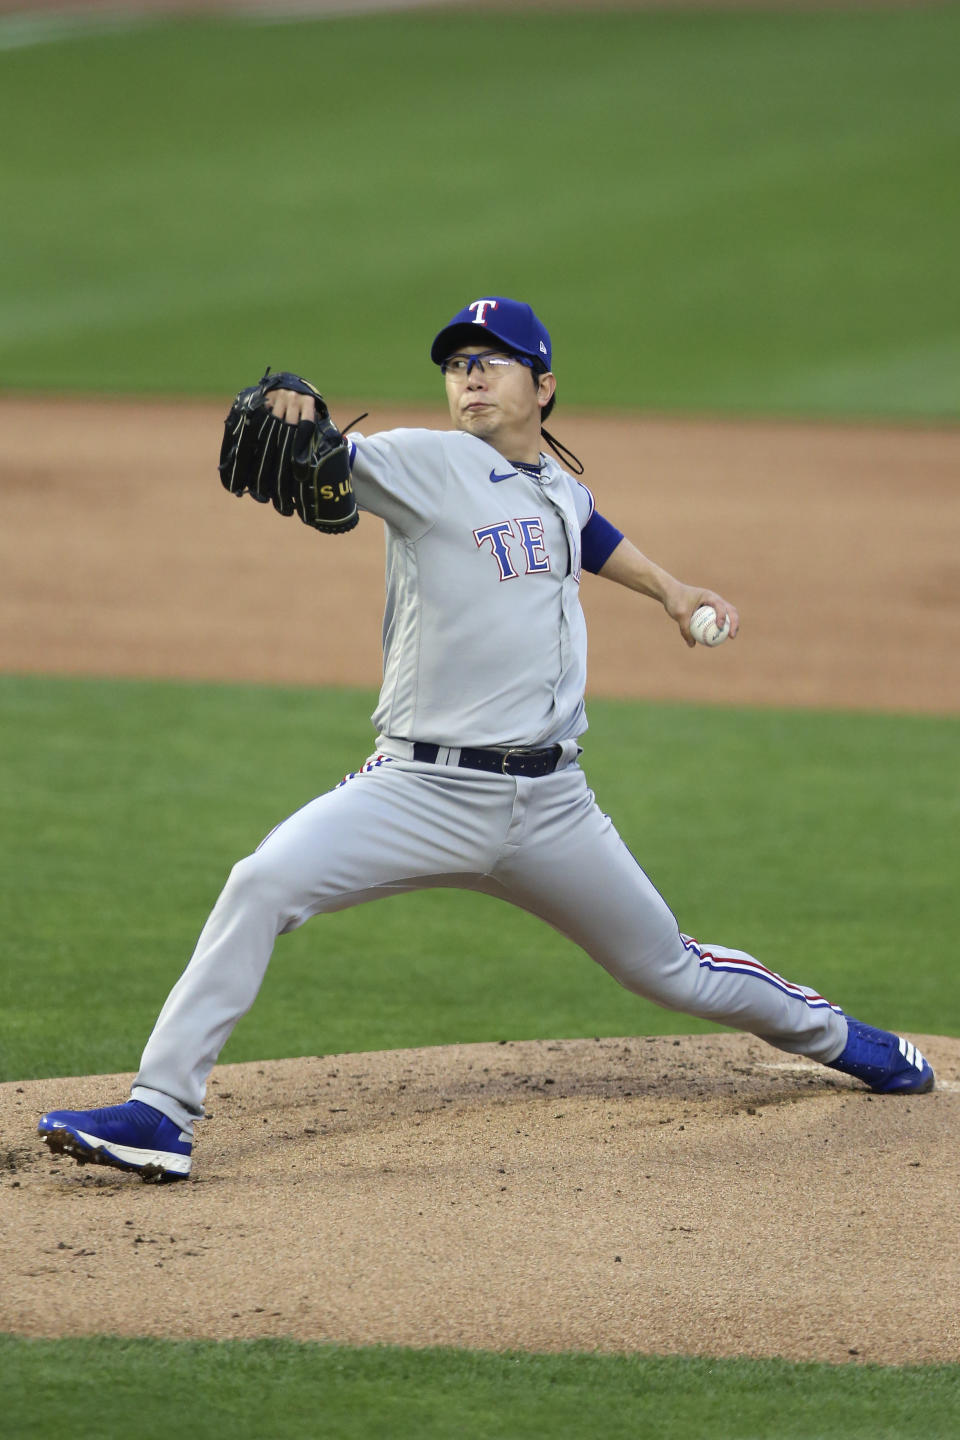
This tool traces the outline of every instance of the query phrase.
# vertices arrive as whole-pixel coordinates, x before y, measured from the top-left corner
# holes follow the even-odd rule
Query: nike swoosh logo
[[[491,469],[489,477],[491,483],[498,483],[516,475],[517,471],[512,471],[501,474],[496,473],[495,469]]]

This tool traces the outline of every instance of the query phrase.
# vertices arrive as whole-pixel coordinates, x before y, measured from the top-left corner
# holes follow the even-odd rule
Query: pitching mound
[[[42,1109],[112,1103],[125,1094],[129,1075],[0,1085],[0,1175],[4,1214],[0,1329],[39,1337],[105,1332],[172,1337],[292,1337],[305,1340],[513,1349],[672,1352],[894,1363],[960,1360],[957,1198],[960,1145],[960,1040],[915,1036],[938,1070],[938,1091],[915,1099],[876,1098],[846,1078],[739,1034],[472,1045],[222,1066],[215,1070],[191,1182],[155,1187],[118,1171],[50,1158],[32,1131]]]

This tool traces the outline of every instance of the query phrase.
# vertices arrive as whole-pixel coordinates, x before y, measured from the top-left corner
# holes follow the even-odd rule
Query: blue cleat
[[[187,1178],[191,1168],[192,1138],[158,1110],[142,1102],[132,1100],[115,1106],[84,1111],[53,1111],[43,1115],[38,1125],[38,1131],[52,1153],[69,1155],[81,1164],[91,1163],[104,1164],[139,1173],[145,1181],[157,1182]]]
[[[860,1079],[876,1093],[901,1093],[920,1094],[933,1090],[935,1083],[934,1071],[923,1055],[910,1041],[895,1034],[869,1026],[847,1016],[848,1038],[843,1052],[829,1066]]]

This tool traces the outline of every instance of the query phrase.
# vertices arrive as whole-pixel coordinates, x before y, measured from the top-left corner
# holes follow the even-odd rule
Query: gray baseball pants
[[[207,1078],[234,1026],[255,1002],[277,938],[314,916],[420,888],[455,887],[493,895],[540,917],[580,946],[626,988],[662,1006],[754,1033],[782,1050],[828,1062],[838,1056],[846,1043],[846,1020],[840,1011],[810,989],[787,981],[741,951],[695,942],[681,934],[673,914],[596,803],[576,762],[542,778],[522,778],[378,757],[336,788],[312,801],[273,830],[254,853],[236,864],[201,934],[188,966],[169,996],[145,1049],[132,1095],[155,1106],[189,1133],[202,1114]]]

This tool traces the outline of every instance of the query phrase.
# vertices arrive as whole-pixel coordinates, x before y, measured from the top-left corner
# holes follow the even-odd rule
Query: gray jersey
[[[386,526],[386,605],[383,633],[383,685],[373,721],[379,732],[378,746],[393,739],[475,747],[544,746],[579,736],[587,727],[583,698],[586,676],[586,626],[580,603],[580,531],[594,509],[591,492],[545,455],[539,479],[522,472],[487,443],[464,432],[398,428],[368,437],[351,433],[354,486],[359,507],[383,519]]]

